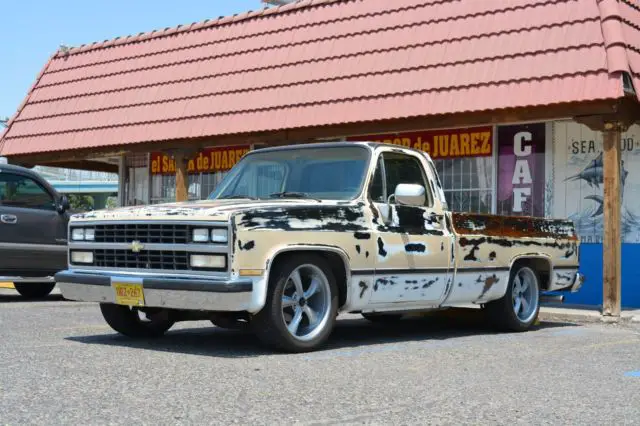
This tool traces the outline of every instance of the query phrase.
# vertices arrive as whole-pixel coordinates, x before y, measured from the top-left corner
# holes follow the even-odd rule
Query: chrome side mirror
[[[424,186],[416,184],[398,184],[395,189],[395,194],[394,192],[395,199],[398,204],[414,206],[424,206],[426,199],[426,191]]]

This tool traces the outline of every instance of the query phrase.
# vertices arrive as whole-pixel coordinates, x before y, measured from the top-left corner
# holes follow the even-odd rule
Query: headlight
[[[81,241],[85,239],[85,229],[83,228],[73,228],[72,231],[72,240],[77,241]]]
[[[209,240],[209,230],[205,228],[201,228],[203,229],[193,229],[192,240],[195,242],[208,242]]]
[[[75,263],[76,264],[80,263],[85,264],[92,264],[93,262],[93,252],[79,251],[72,251],[71,254],[71,263]]]
[[[84,230],[84,234],[85,240],[90,241],[94,241],[95,239],[95,229],[91,228],[87,228]]]
[[[226,266],[226,260],[225,256],[221,255],[190,255],[190,263],[192,268],[220,269],[225,268]]]
[[[222,243],[226,243],[228,240],[227,230],[225,229],[220,228],[216,229],[212,229],[211,232],[211,241],[213,242]]]

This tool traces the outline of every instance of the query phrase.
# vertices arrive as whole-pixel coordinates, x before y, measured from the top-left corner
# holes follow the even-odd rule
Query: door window
[[[57,208],[52,197],[45,189],[32,179],[27,177],[13,174],[0,173],[0,205],[8,207],[28,208],[53,211]]]
[[[397,184],[417,184],[421,185],[425,188],[426,198],[425,205],[429,207],[433,206],[433,200],[431,192],[426,180],[422,166],[418,159],[412,156],[396,153],[386,152],[383,154],[384,162],[384,166],[386,177],[386,186],[388,195],[394,194]],[[394,205],[395,201],[393,197],[390,202]]]

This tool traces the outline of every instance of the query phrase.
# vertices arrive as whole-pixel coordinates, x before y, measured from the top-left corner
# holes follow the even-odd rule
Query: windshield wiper
[[[217,199],[243,199],[258,200],[259,198],[251,196],[243,195],[232,195],[228,196],[220,197]]]
[[[313,200],[321,202],[322,200],[312,197],[311,198],[308,194],[301,192],[291,192],[285,191],[283,192],[279,192],[270,194],[270,197],[273,198],[277,197],[278,198],[296,198],[313,199]]]

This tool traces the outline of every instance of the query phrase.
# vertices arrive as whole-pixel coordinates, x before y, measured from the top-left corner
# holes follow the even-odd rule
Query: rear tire
[[[161,336],[172,327],[175,322],[168,315],[168,311],[158,310],[149,315],[127,306],[105,303],[101,303],[100,307],[103,317],[112,329],[125,336],[135,338],[152,338]]]
[[[487,303],[485,307],[490,320],[494,326],[503,331],[509,331],[522,332],[527,330],[534,324],[539,313],[540,303],[539,305],[540,280],[538,274],[534,270],[527,266],[521,265],[515,265],[511,271],[509,281],[505,295],[500,299]]]
[[[33,299],[40,299],[45,297],[49,295],[52,291],[55,286],[55,283],[48,283],[14,283],[14,287],[19,294],[26,298]]]
[[[324,258],[315,254],[293,254],[276,265],[270,277],[265,307],[251,319],[252,329],[260,340],[269,347],[289,352],[305,352],[315,350],[326,343],[335,325],[338,303],[338,292],[335,278],[330,267]]]

